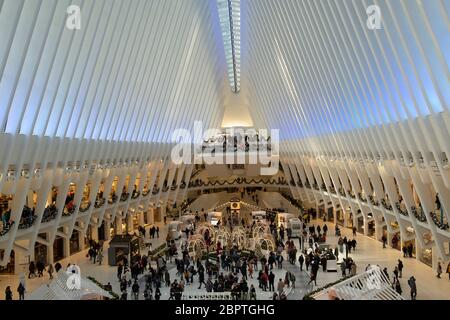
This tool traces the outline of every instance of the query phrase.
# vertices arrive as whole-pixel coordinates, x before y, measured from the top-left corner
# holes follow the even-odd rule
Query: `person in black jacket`
[[[11,289],[10,286],[7,286],[5,290],[5,300],[13,300],[12,296],[13,294]]]
[[[268,277],[269,287],[269,291],[274,291],[274,284],[275,276],[272,271],[271,271]]]
[[[132,288],[133,296],[134,300],[139,300],[139,286],[137,282],[138,281],[134,281],[133,286],[132,284]]]
[[[304,271],[303,270],[304,257],[303,254],[300,254],[298,261],[299,261],[300,267],[300,271]]]
[[[22,283],[19,283],[19,287],[18,285],[17,291],[19,294],[19,300],[24,300],[25,288]]]

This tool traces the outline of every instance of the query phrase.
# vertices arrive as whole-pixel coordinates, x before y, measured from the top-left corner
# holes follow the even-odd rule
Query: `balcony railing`
[[[3,236],[7,234],[11,229],[14,224],[14,221],[10,222],[9,221],[5,223],[3,223],[3,228],[0,232],[0,236]]]
[[[117,202],[118,198],[116,194],[115,193],[111,193],[113,194],[110,194],[110,198],[108,199],[108,203],[111,204],[113,204]]]
[[[49,205],[49,206],[45,208],[42,220],[40,221],[43,223],[49,222],[57,217],[57,213],[58,213],[57,209],[55,205]]]
[[[434,212],[430,212],[430,215],[433,221],[438,228],[442,230],[448,230],[449,228],[449,224],[447,223],[441,222],[440,220]]]
[[[71,216],[75,211],[77,206],[73,205],[73,202],[71,202],[64,206],[63,213],[62,215],[65,217]]]
[[[411,211],[415,217],[418,221],[426,223],[427,221],[426,217],[421,207],[412,206],[411,209]]]
[[[18,228],[21,230],[27,229],[33,226],[34,222],[36,221],[37,217],[38,216],[34,215],[34,210],[26,206],[24,206]]]
[[[409,216],[407,211],[406,208],[404,210],[399,202],[398,202],[396,202],[395,205],[399,213],[405,216]]]
[[[106,203],[106,199],[103,197],[99,198],[98,196],[96,200],[95,199],[94,207],[98,209],[99,208],[100,208]]]
[[[121,202],[124,202],[128,200],[130,196],[131,195],[127,192],[122,192],[120,199]]]
[[[387,200],[383,198],[382,200],[381,198],[381,203],[383,207],[387,210],[388,210],[392,211],[393,209],[392,205],[387,203]]]
[[[135,190],[133,190],[131,197],[132,199],[136,199],[140,196],[140,192]]]
[[[367,197],[366,199],[365,195],[360,192],[359,191],[358,196],[359,200],[363,202],[367,203]]]
[[[85,202],[81,204],[79,210],[81,213],[85,213],[86,212],[90,209],[91,205],[91,201],[87,201],[89,202]]]

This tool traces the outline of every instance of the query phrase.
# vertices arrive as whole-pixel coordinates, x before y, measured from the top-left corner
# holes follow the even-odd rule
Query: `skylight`
[[[231,88],[234,93],[238,93],[240,90],[240,20],[240,0],[217,0],[219,16],[222,33],[222,37],[224,44],[226,58],[227,62],[228,76]]]

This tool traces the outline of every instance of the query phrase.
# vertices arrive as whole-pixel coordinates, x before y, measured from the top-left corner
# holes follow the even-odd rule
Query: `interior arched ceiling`
[[[321,152],[329,150],[338,151],[361,148],[363,153],[381,155],[387,159],[392,152],[406,148],[413,153],[423,145],[435,144],[437,150],[448,150],[448,111],[450,104],[450,27],[449,22],[450,2],[438,0],[342,0],[338,1],[316,0],[248,0],[242,2],[242,35],[243,51],[242,68],[243,80],[242,91],[249,94],[255,120],[261,126],[280,129],[280,135],[283,140],[294,141],[294,148]],[[367,27],[368,9],[372,5],[378,6],[381,14],[381,30],[372,30]],[[436,123],[419,127],[415,122],[446,112],[443,117],[436,117]],[[431,138],[414,137],[414,131],[427,131]],[[405,123],[404,128],[398,127],[394,134],[390,130],[400,123]]]
[[[215,127],[220,125],[223,111],[223,88],[226,77],[226,66],[220,34],[215,2],[208,0],[184,0],[176,1],[154,0],[73,0],[1,0],[0,6],[0,127],[5,133],[43,136],[139,142],[169,142],[174,128],[191,128],[195,120],[202,120],[205,126]],[[81,8],[81,29],[72,31],[66,27],[67,9],[72,4]]]

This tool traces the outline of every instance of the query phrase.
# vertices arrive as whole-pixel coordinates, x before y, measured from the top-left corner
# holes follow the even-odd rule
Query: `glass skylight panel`
[[[231,88],[234,93],[238,93],[240,89],[240,11],[240,0],[217,0],[219,16],[222,33],[222,39],[223,39],[228,72],[228,76]]]

